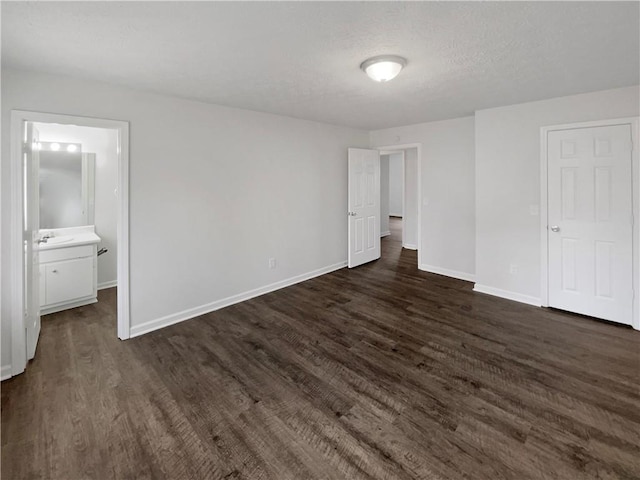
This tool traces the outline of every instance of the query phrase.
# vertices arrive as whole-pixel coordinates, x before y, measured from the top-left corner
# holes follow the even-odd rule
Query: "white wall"
[[[475,218],[474,145],[474,117],[465,117],[457,119],[419,124],[371,132],[371,145],[376,146],[415,143],[421,143],[421,191],[418,196],[422,198],[420,225],[422,232],[420,250],[422,264],[420,268],[435,272],[472,280],[475,272]]]
[[[404,151],[404,203],[402,229],[403,229],[403,246],[407,248],[418,249],[418,204],[420,196],[418,189],[418,157],[417,148],[411,148]]]
[[[42,141],[55,141],[69,143],[81,143],[83,153],[96,153],[95,170],[95,222],[96,233],[102,238],[98,248],[107,248],[108,252],[98,257],[98,286],[107,285],[115,285],[117,277],[117,197],[115,192],[117,188],[118,176],[117,131],[110,129],[83,127],[70,125],[48,124],[37,123],[37,127]]]
[[[385,236],[390,234],[389,227],[389,178],[390,172],[389,159],[389,155],[380,155],[380,213],[381,211],[380,230],[381,236]]]
[[[368,133],[363,131],[168,97],[90,81],[10,70],[2,70],[2,286],[8,286],[9,218],[10,109],[19,109],[130,121],[130,264],[132,325],[137,326],[185,311],[299,275],[345,264],[347,251],[347,147],[369,147]],[[2,288],[2,361],[5,366],[11,357],[6,342],[9,324],[9,290]],[[277,258],[277,269],[268,269],[268,257]]]
[[[8,255],[10,182],[9,155],[10,109],[21,109],[126,120],[131,124],[130,232],[132,322],[134,326],[314,270],[341,264],[346,260],[347,236],[344,209],[347,203],[346,148],[421,143],[421,189],[416,197],[422,201],[421,269],[469,279],[476,277],[478,285],[503,291],[525,300],[540,298],[539,217],[530,214],[530,206],[539,205],[539,128],[546,125],[639,115],[640,87],[631,87],[480,111],[469,117],[375,131],[366,132],[157,95],[109,85],[40,74],[2,70],[2,78],[2,330],[2,366],[10,360],[9,330],[10,320]],[[269,256],[278,259],[275,271],[266,268]],[[517,265],[517,274],[509,274],[510,263]]]
[[[402,153],[395,153],[390,155],[389,156],[389,188],[388,192],[389,198],[389,214],[393,216],[402,217],[403,215],[403,189],[404,177],[403,157]]]
[[[636,86],[491,109],[476,112],[476,219],[477,227],[476,282],[479,289],[493,289],[495,293],[534,303],[540,303],[540,217],[530,211],[540,204],[540,126],[636,116],[640,113],[640,88]],[[511,264],[516,266],[516,273],[510,273]]]

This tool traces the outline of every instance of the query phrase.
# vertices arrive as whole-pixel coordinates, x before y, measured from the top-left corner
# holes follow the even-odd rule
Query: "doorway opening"
[[[128,122],[22,111],[12,111],[12,262],[10,266],[12,275],[11,336],[12,355],[11,376],[21,373],[36,353],[41,321],[48,321],[59,312],[98,302],[98,290],[114,289],[105,295],[117,299],[117,334],[120,339],[129,339],[128,202]]]
[[[389,161],[381,168],[381,157],[387,158],[397,152],[401,155],[403,167],[402,243],[402,247],[417,251],[417,261],[411,260],[419,269],[421,265],[420,243],[421,239],[421,143],[377,147],[373,149],[348,148],[348,200],[347,204],[348,234],[347,265],[351,268],[379,259],[381,255],[381,239],[390,234],[389,197]]]
[[[96,245],[95,285],[97,290],[117,287],[117,209],[118,157],[117,130],[112,129],[33,122],[33,127],[39,137],[39,231],[41,237],[48,236],[40,245],[41,253],[60,250],[55,247],[68,248],[78,237],[66,241],[66,237],[73,237],[75,232],[80,232],[90,227],[99,239]],[[60,292],[56,289],[40,288],[40,309],[42,316],[85,304],[93,303],[98,300],[92,295],[85,300],[73,300],[83,293],[84,285],[76,284],[79,292]],[[40,262],[41,268],[40,280],[43,287],[48,287],[45,271],[55,267],[47,268],[41,254]],[[53,294],[66,293],[67,298],[49,298]]]
[[[404,151],[389,153],[380,153],[380,160],[381,176],[380,174],[381,237],[392,235],[394,241],[398,240],[402,241],[404,209]]]
[[[380,170],[381,237],[390,236],[389,241],[401,241],[402,249],[417,250],[420,257],[419,241],[420,233],[420,172],[420,144],[410,144],[379,148],[380,154]]]

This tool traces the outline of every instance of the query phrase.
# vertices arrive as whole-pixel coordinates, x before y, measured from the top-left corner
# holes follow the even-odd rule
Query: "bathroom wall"
[[[98,257],[98,287],[103,288],[115,286],[117,281],[117,198],[116,194],[118,169],[117,142],[117,134],[115,130],[68,125],[36,123],[35,125],[39,132],[41,141],[53,141],[69,143],[81,143],[83,153],[96,153],[95,166],[95,222],[96,233],[102,238],[98,248],[106,248],[108,252]]]

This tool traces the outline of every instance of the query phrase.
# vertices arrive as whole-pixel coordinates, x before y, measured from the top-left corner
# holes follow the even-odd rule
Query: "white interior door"
[[[617,125],[554,131],[548,133],[548,244],[549,306],[625,324],[631,324],[633,295],[632,282],[632,182],[631,125]]]
[[[348,266],[351,268],[380,258],[380,156],[377,150],[349,148],[348,153],[348,235],[349,239]]]
[[[24,244],[24,305],[25,309],[24,314],[26,334],[26,351],[28,360],[34,358],[40,331],[40,298],[39,289],[40,285],[39,252],[39,158],[39,137],[38,132],[31,122],[25,122],[25,140],[23,152],[24,184],[24,234],[23,238]]]

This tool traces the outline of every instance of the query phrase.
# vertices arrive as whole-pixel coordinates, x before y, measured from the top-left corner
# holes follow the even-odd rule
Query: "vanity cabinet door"
[[[40,307],[46,306],[46,266],[40,263],[39,268],[39,287]]]
[[[54,304],[88,296],[93,295],[93,257],[87,257],[72,260],[57,262],[45,265],[46,287],[46,304]]]

